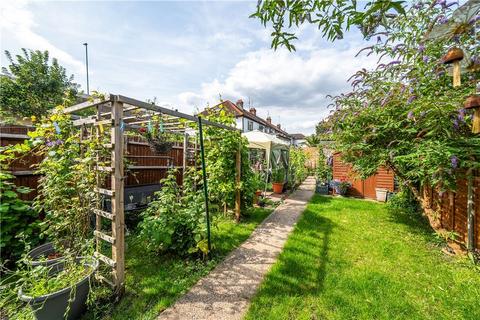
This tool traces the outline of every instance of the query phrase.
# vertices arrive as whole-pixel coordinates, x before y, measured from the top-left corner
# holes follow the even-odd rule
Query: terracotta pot
[[[281,194],[283,191],[283,187],[284,183],[279,183],[275,182],[273,183],[272,184],[273,192],[277,194]]]
[[[262,192],[263,191],[258,190],[260,191],[256,191],[254,195],[254,204],[257,205],[258,203],[259,197],[261,196]]]

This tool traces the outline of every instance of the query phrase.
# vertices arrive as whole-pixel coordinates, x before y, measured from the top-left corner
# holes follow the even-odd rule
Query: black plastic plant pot
[[[23,294],[21,287],[18,293],[19,299],[27,303],[32,310],[37,320],[59,320],[64,319],[73,320],[79,318],[86,308],[86,303],[90,287],[90,281],[91,277],[98,267],[98,260],[90,258],[83,262],[84,266],[92,269],[90,273],[78,281],[75,286],[70,287],[45,295],[38,297],[31,297]],[[51,266],[50,275],[60,272],[64,269],[64,263],[60,262]],[[76,262],[80,262],[86,258],[78,257]],[[68,307],[68,315],[64,317]]]
[[[35,248],[27,253],[28,257],[32,260],[30,262],[32,266],[39,266],[37,265],[50,266],[60,262],[65,258],[60,257],[48,260],[46,259],[49,255],[57,253],[54,243],[49,242]]]

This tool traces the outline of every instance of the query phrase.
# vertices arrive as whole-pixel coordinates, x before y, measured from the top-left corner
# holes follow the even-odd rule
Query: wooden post
[[[97,215],[95,215],[95,227],[96,231],[100,232],[102,229],[102,220],[101,216]],[[96,201],[97,209],[102,209],[102,196],[98,193],[96,193]],[[96,168],[96,183],[98,188],[100,188],[102,183],[100,175],[98,171],[98,168]],[[96,250],[97,252],[101,252],[101,239],[97,238],[95,239],[96,243]],[[100,132],[100,128],[99,126],[95,126],[95,132],[97,140],[99,140],[102,133]],[[101,115],[100,117],[101,111],[101,110],[100,106],[96,106],[97,110],[96,119],[98,121],[100,121]],[[96,163],[97,167],[100,162],[100,156],[98,152],[96,154]]]
[[[114,100],[112,108],[112,118],[113,122],[111,132],[111,142],[113,146],[111,157],[111,165],[113,172],[111,178],[111,183],[113,192],[111,203],[112,213],[114,217],[112,221],[112,236],[115,240],[112,246],[112,258],[115,262],[115,266],[112,274],[117,294],[120,295],[124,292],[125,266],[124,247],[124,185],[123,176],[124,172],[123,157],[124,150],[123,129],[121,126],[123,115],[123,104]]]
[[[188,144],[188,133],[185,132],[184,134],[183,149],[183,161],[182,165],[183,169],[182,174],[184,179],[187,167],[187,162]]]
[[[236,221],[238,222],[240,221],[241,209],[241,194],[240,190],[241,174],[241,147],[239,144],[239,147],[236,153],[236,184],[235,205],[235,213]]]
[[[457,87],[461,86],[461,68],[460,61],[456,61],[454,62],[453,63],[453,87]]]

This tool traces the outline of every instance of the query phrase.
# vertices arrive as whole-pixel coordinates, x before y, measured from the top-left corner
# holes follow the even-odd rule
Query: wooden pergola
[[[94,190],[97,194],[97,207],[92,209],[96,217],[94,236],[96,240],[96,250],[95,255],[99,260],[112,268],[112,277],[105,277],[98,275],[99,279],[113,287],[119,295],[123,293],[125,278],[124,189],[124,164],[125,132],[129,130],[136,130],[150,121],[153,116],[158,116],[162,118],[165,130],[184,135],[184,150],[188,140],[187,131],[197,128],[199,137],[201,161],[203,173],[203,189],[204,189],[209,250],[211,249],[210,236],[210,223],[205,159],[204,154],[203,131],[202,127],[205,125],[227,130],[238,130],[237,128],[206,120],[199,116],[190,115],[156,105],[120,95],[110,95],[106,97],[93,99],[67,108],[63,112],[73,114],[86,109],[95,109],[96,115],[81,117],[75,116],[74,125],[80,127],[83,133],[88,126],[98,136],[110,134],[110,142],[103,146],[110,151],[110,166],[97,165],[97,186]],[[236,184],[240,183],[241,171],[241,156],[239,148],[236,155]],[[235,199],[235,214],[238,219],[240,215],[241,199],[239,188],[237,188]],[[101,253],[102,241],[108,242],[111,246],[111,258]],[[102,206],[100,197],[109,197],[111,201],[111,211],[106,211]],[[100,177],[100,171],[111,176],[111,187],[107,189],[104,185],[104,181]],[[109,234],[102,230],[102,219],[111,220],[111,233]],[[184,169],[186,164],[184,151]]]

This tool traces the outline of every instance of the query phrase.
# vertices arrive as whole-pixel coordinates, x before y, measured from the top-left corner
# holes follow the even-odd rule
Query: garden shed
[[[380,188],[387,189],[391,192],[393,192],[395,188],[395,178],[394,174],[391,170],[382,167],[378,169],[376,174],[371,176],[366,179],[360,179],[357,177],[352,169],[351,165],[342,161],[340,152],[333,155],[333,180],[346,180],[352,183],[352,187],[349,189],[348,194],[354,197],[376,199],[376,188]]]

